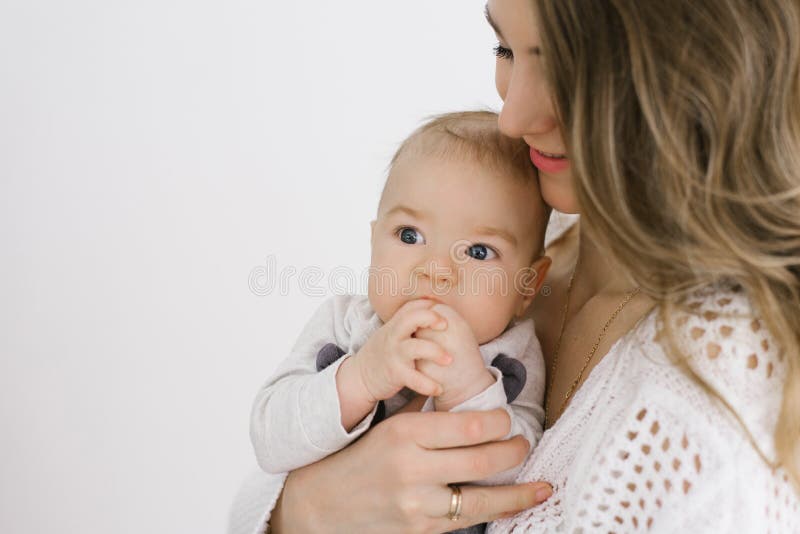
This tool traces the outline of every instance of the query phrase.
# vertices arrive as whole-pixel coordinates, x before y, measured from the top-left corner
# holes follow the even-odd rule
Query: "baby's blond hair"
[[[462,111],[442,114],[431,117],[403,141],[391,160],[390,169],[401,159],[410,155],[449,158],[459,158],[468,157],[499,171],[504,175],[526,181],[538,179],[529,156],[529,146],[521,139],[511,138],[501,133],[497,125],[498,115],[491,111]]]

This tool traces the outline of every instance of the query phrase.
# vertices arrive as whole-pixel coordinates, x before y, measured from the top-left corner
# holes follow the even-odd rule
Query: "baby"
[[[541,197],[526,143],[499,134],[496,114],[489,112],[465,112],[442,115],[421,126],[400,146],[391,163],[375,220],[371,222],[371,265],[367,296],[341,295],[326,299],[307,324],[287,359],[259,391],[253,406],[250,433],[260,467],[270,473],[285,472],[315,462],[348,445],[373,425],[397,412],[417,393],[428,397],[422,410],[454,411],[506,409],[512,422],[508,438],[521,434],[534,447],[542,433],[545,368],[532,320],[522,318],[544,278],[550,260],[542,257],[544,232],[549,213]],[[476,483],[512,484],[520,466]]]

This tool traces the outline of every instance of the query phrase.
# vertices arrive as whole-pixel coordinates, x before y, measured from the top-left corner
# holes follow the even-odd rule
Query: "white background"
[[[92,1],[17,0],[0,3],[0,474],[0,533],[217,533],[225,530],[229,505],[240,481],[255,467],[248,435],[249,405],[257,389],[289,350],[306,319],[332,289],[326,276],[338,265],[360,275],[369,263],[369,229],[388,161],[398,143],[430,113],[500,106],[493,86],[493,34],[482,17],[484,0],[307,2],[174,0]],[[272,257],[274,274],[317,267],[323,275],[313,297],[294,274],[285,287],[258,297],[248,286],[249,274]]]

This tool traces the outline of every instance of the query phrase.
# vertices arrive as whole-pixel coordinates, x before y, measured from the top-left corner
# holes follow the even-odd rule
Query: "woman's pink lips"
[[[531,146],[530,151],[530,157],[533,164],[541,171],[552,173],[559,172],[568,168],[569,166],[569,160],[566,158],[560,159],[547,157],[543,155]]]

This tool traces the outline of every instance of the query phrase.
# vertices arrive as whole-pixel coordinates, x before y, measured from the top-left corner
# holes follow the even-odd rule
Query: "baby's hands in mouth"
[[[471,328],[464,318],[451,307],[438,303],[430,309],[444,318],[448,324],[445,330],[436,330],[429,328],[419,328],[415,334],[416,338],[435,342],[453,357],[453,362],[446,366],[441,366],[430,360],[416,360],[416,369],[441,385],[443,390],[434,400],[437,411],[446,411],[485,390],[496,380],[488,370],[480,354],[478,342]]]
[[[449,365],[453,358],[440,345],[429,340],[415,338],[413,334],[423,328],[432,332],[448,327],[442,316],[431,310],[433,301],[419,299],[407,302],[383,325],[374,333],[353,357],[364,393],[368,401],[372,403],[390,398],[405,386],[425,396],[436,396],[443,391],[442,386],[434,379],[416,369],[416,362],[426,361],[437,367]]]

